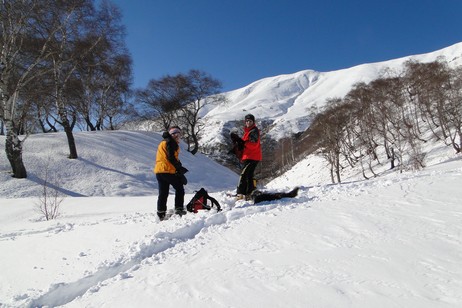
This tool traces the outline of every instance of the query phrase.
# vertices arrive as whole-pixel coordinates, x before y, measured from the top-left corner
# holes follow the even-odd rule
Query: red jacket
[[[244,127],[244,134],[242,138],[244,142],[244,147],[242,156],[241,161],[248,160],[262,161],[262,153],[260,139],[260,133],[258,128],[254,124],[251,128]]]

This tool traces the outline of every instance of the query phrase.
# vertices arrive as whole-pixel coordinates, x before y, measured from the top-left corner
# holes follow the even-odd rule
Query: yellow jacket
[[[165,138],[159,145],[157,151],[156,158],[156,162],[154,168],[154,173],[166,173],[175,174],[177,170],[177,166],[181,166],[181,164],[178,157],[179,157],[180,148],[176,142],[176,141],[170,138]]]

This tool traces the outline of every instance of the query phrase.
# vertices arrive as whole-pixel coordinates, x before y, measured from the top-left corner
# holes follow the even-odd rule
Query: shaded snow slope
[[[12,179],[8,173],[10,166],[3,151],[0,155],[0,197],[21,197],[40,196],[42,189],[42,184],[45,177],[45,172],[48,168],[50,178],[63,194],[70,196],[142,196],[151,195],[157,192],[157,182],[152,171],[155,161],[157,147],[162,138],[159,134],[150,132],[124,131],[104,131],[100,132],[74,132],[79,158],[75,160],[68,159],[69,152],[65,133],[43,134],[37,134],[29,136],[24,143],[23,161],[28,172],[28,178],[22,180]],[[189,169],[187,176],[190,182],[185,188],[188,193],[199,189],[210,181],[215,182],[214,189],[223,189],[237,184],[237,177],[235,173],[220,165],[211,161],[202,154],[191,155],[181,143],[182,149],[180,159],[185,167]],[[0,136],[0,148],[4,148],[5,136]],[[203,168],[205,160],[209,168]]]

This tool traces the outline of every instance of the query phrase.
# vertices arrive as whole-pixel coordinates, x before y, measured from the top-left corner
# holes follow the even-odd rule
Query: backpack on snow
[[[207,192],[204,188],[199,189],[196,193],[191,200],[186,206],[186,207],[189,212],[193,212],[197,214],[198,210],[210,210],[214,206],[214,204],[217,209],[217,211],[221,211],[221,207],[217,200],[214,198],[209,196]],[[207,200],[211,200],[211,204],[210,206],[207,204]]]

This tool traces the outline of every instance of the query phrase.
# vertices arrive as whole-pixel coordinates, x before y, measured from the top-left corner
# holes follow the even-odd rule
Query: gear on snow
[[[192,212],[196,213],[200,210],[210,210],[214,205],[217,209],[217,211],[221,211],[221,207],[217,200],[214,198],[208,195],[207,191],[203,188],[201,188],[193,197],[190,202],[186,205],[186,209],[190,212]],[[211,204],[210,207],[207,203],[207,200],[210,200]]]

